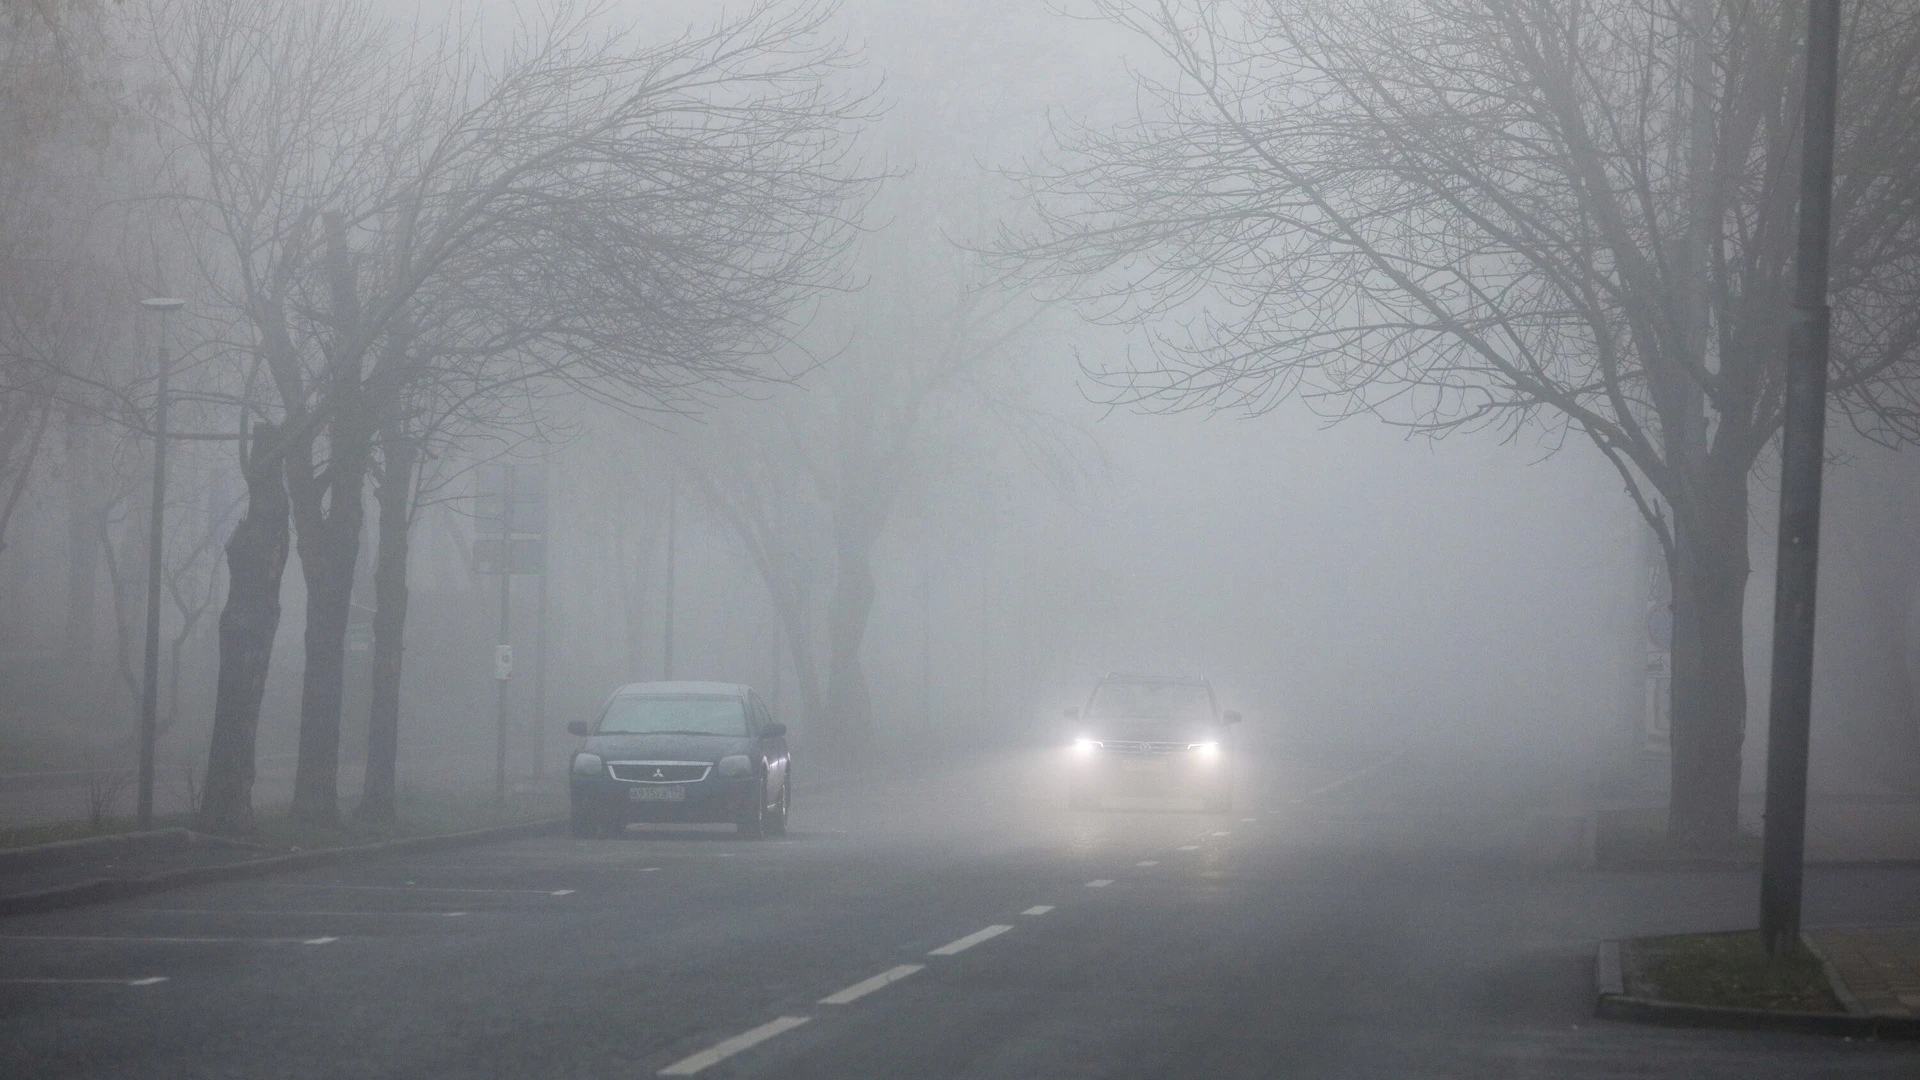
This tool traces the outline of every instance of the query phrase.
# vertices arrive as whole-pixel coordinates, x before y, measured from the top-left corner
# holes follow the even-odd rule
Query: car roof
[[[1114,672],[1103,677],[1102,682],[1154,682],[1187,684],[1201,686],[1210,686],[1209,680],[1203,677],[1168,675],[1131,674]]]
[[[626,684],[618,688],[612,696],[616,697],[639,696],[694,696],[747,697],[751,690],[746,684],[706,681],[657,681]]]

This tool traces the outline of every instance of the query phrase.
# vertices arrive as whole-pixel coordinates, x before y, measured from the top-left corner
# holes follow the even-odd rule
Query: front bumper
[[[1216,793],[1229,785],[1230,764],[1224,754],[1206,759],[1192,751],[1157,754],[1132,754],[1096,749],[1086,753],[1077,753],[1073,766],[1073,784],[1082,791],[1113,796],[1172,796]]]
[[[694,782],[666,784],[615,780],[604,771],[596,776],[571,775],[570,787],[574,817],[610,824],[637,822],[674,823],[711,823],[734,822],[750,813],[759,790],[759,776],[721,777],[713,774]],[[686,794],[676,801],[636,801],[631,791],[669,789],[680,789]]]

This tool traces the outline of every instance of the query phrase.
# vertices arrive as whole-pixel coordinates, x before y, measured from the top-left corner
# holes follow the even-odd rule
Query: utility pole
[[[1794,296],[1790,318],[1783,425],[1781,488],[1760,912],[1761,934],[1770,957],[1779,960],[1799,951],[1809,736],[1830,313],[1827,302],[1840,10],[1839,0],[1809,0],[1807,54],[1801,144],[1803,149]]]
[[[921,639],[920,676],[920,726],[922,739],[930,738],[932,729],[932,698],[931,677],[932,659],[931,634],[932,580],[930,555],[924,546],[921,553],[922,569],[920,588],[920,635]]]
[[[507,789],[506,770],[508,735],[508,696],[512,662],[510,628],[512,521],[515,469],[511,464],[501,467],[502,479],[503,528],[501,550],[498,642],[495,677],[497,686],[495,804],[504,804]]]
[[[183,298],[151,298],[140,301],[143,307],[162,315],[158,359],[157,395],[153,421],[154,442],[147,577],[147,602],[137,776],[136,824],[142,828],[151,827],[153,815],[160,649],[159,623],[163,569],[163,532],[168,440],[168,413],[171,358],[165,337],[166,315],[186,305]]]
[[[672,681],[674,658],[675,615],[677,520],[677,473],[670,477],[669,490],[669,510],[667,530],[662,677],[665,681]]]
[[[532,717],[534,736],[532,775],[537,779],[544,776],[545,756],[545,719],[546,661],[548,649],[549,595],[548,576],[550,565],[544,561],[545,552],[543,544],[543,560],[537,580],[537,615],[535,648]]]

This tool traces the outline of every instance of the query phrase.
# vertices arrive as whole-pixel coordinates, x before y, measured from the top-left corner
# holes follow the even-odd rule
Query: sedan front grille
[[[1101,745],[1109,751],[1132,754],[1162,754],[1187,752],[1194,745],[1186,742],[1160,742],[1104,740]]]
[[[609,772],[615,780],[640,783],[691,783],[704,779],[712,767],[709,763],[678,762],[617,761],[608,763]]]

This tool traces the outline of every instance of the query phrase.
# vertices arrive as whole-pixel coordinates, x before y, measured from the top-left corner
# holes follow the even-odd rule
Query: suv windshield
[[[1213,714],[1211,696],[1206,686],[1183,682],[1137,680],[1133,681],[1106,681],[1098,686],[1089,710],[1090,715],[1121,718],[1210,719]]]
[[[600,734],[650,734],[659,733],[706,734],[737,737],[749,735],[744,708],[740,699],[729,697],[697,697],[626,696],[613,699],[608,705],[598,728]]]

